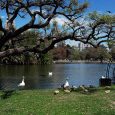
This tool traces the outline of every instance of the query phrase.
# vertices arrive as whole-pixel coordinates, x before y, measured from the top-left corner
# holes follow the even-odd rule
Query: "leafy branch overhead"
[[[37,53],[46,53],[51,49],[53,48],[55,44],[63,40],[72,39],[70,40],[80,41],[84,43],[88,43],[95,47],[103,42],[105,42],[108,40],[114,40],[115,38],[115,16],[111,14],[104,14],[102,15],[95,12],[91,14],[88,15],[90,16],[83,17],[83,12],[87,9],[88,5],[88,3],[87,2],[81,3],[78,2],[78,0],[29,0],[1,0],[0,3],[0,12],[4,12],[7,18],[5,23],[4,25],[3,20],[4,19],[0,18],[0,57],[4,57],[4,56],[21,54],[26,51]],[[34,38],[33,36],[32,44],[29,44],[29,42],[27,42],[29,38],[25,36],[26,32],[34,30],[35,34]],[[16,25],[21,22],[26,20],[26,23],[22,24],[18,27]],[[4,48],[11,43],[13,47],[10,47]],[[45,47],[41,47],[43,43],[46,43]],[[57,21],[57,19],[59,20],[61,21]]]

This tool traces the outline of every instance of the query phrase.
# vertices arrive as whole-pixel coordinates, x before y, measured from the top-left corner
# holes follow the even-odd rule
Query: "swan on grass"
[[[22,81],[22,82],[18,84],[18,87],[24,87],[25,86],[24,77],[24,75]]]
[[[64,85],[64,88],[68,88],[69,87],[69,83],[67,78],[66,81]]]

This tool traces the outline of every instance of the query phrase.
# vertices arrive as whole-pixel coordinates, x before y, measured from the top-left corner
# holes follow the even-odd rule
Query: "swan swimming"
[[[51,72],[49,72],[49,76],[52,76],[54,74]]]
[[[104,79],[107,78],[103,76],[100,78]]]

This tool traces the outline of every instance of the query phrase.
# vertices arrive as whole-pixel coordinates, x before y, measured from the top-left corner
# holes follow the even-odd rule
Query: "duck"
[[[50,77],[51,76],[54,74],[51,72],[48,73]]]
[[[106,90],[105,93],[110,93],[110,90]]]
[[[59,90],[55,90],[54,93],[55,95],[59,94]]]
[[[25,86],[24,77],[24,75],[22,81],[22,82],[18,84],[18,87],[24,87]]]
[[[66,89],[63,91],[66,93],[70,93],[70,90]]]
[[[71,90],[73,91],[77,89],[77,86],[73,85],[72,84]]]

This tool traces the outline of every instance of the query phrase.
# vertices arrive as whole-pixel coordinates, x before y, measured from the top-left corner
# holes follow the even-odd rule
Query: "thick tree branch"
[[[90,18],[91,22],[91,26],[87,24],[88,22],[90,25],[90,20],[89,22],[87,21],[86,24],[82,24],[79,22],[78,17],[80,17],[82,12],[86,9],[88,5],[85,3],[81,5],[79,5],[77,0],[73,1],[69,0],[67,4],[66,2],[68,1],[62,0],[13,0],[15,1],[7,0],[1,0],[0,3],[0,9],[1,11],[5,11],[7,15],[7,23],[10,27],[6,30],[3,25],[1,18],[0,21],[0,29],[4,34],[1,35],[0,42],[0,48],[1,52],[0,53],[0,57],[2,57],[12,55],[22,54],[27,51],[31,52],[40,53],[46,53],[54,47],[56,43],[68,39],[82,42],[86,44],[86,43],[90,44],[94,47],[98,46],[99,45],[108,40],[114,40],[115,36],[115,22],[109,21],[107,16],[107,20],[104,16],[97,17],[97,19],[93,19],[96,17]],[[39,44],[35,43],[31,45],[34,47],[30,47],[26,48],[23,43],[19,45],[15,45],[14,49],[11,49],[11,47],[7,47],[10,48],[6,50],[5,47],[7,45],[11,45],[11,41],[16,41],[20,40],[16,37],[30,29],[37,29],[39,33],[38,38],[39,38],[37,42],[39,42]],[[13,23],[14,23],[16,19],[19,19],[18,16],[22,16],[21,20],[22,20],[26,19],[24,18],[31,19],[20,27],[14,29],[13,27]],[[55,17],[59,18],[58,16],[66,17],[64,21],[68,22],[63,24],[65,24],[65,29],[60,27],[61,26],[60,22],[56,22],[58,23],[53,25],[51,20],[56,19]],[[41,44],[45,43],[46,39],[49,43],[43,49],[39,46],[43,46]],[[91,41],[95,41],[98,43],[96,44]],[[112,20],[113,16],[110,16],[111,21]],[[50,28],[48,30],[48,26],[51,24]],[[26,44],[27,47],[30,44]],[[109,25],[111,27],[106,27]],[[23,40],[20,39],[22,43]],[[94,23],[92,23],[93,20]],[[35,17],[37,16],[38,18]]]

